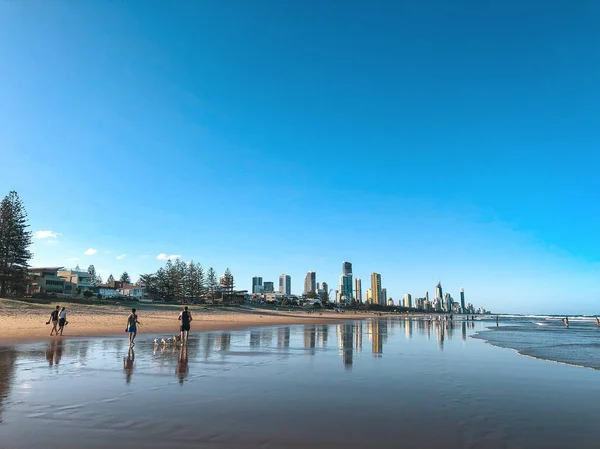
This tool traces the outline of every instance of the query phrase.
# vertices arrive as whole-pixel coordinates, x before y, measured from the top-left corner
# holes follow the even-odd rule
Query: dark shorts
[[[60,318],[59,321],[59,326],[64,326],[65,324],[66,319],[64,318]]]
[[[137,331],[137,330],[136,326],[129,326],[126,331],[127,332],[132,333],[136,333]]]
[[[190,330],[190,325],[189,323],[187,324],[183,324],[180,326],[180,330],[181,332],[185,331],[189,332]]]

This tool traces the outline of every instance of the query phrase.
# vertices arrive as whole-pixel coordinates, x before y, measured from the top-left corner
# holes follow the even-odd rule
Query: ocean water
[[[397,318],[318,325],[278,326],[226,332],[194,332],[187,349],[153,347],[153,335],[140,335],[132,352],[125,337],[56,340],[0,348],[0,449],[58,448],[228,448],[387,448],[410,447],[430,449],[467,448],[513,449],[552,448],[599,448],[596,423],[591,417],[600,415],[600,372],[519,356],[514,351],[498,348],[470,336],[502,332],[485,328],[495,323],[457,321],[447,324]]]
[[[498,327],[493,320],[487,322],[488,329],[476,333],[474,336],[496,346],[513,349],[520,354],[546,360],[595,369],[600,369],[600,328],[596,326],[595,317],[585,316],[569,317],[569,328],[565,327],[562,321],[562,317],[554,316],[501,316]]]

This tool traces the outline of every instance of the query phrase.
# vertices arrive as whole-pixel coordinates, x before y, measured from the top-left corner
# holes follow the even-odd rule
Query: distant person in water
[[[596,327],[600,327],[600,321],[598,317],[595,318],[596,322]]]
[[[192,318],[191,312],[188,311],[188,307],[186,305],[183,310],[180,314],[178,319],[181,321],[180,331],[182,344],[187,343],[188,337],[189,337],[190,325]]]
[[[496,319],[496,323],[498,327],[499,322],[499,318],[497,314]]]
[[[56,309],[51,312],[50,318],[48,322],[46,322],[46,325],[50,324],[51,321],[53,323],[53,327],[51,331],[50,336],[52,336],[54,332],[57,336],[58,334],[58,329],[57,329],[59,318],[59,314],[60,306],[56,306]]]
[[[129,334],[130,346],[133,347],[135,338],[137,333],[137,325],[140,324],[136,313],[136,309],[133,307],[131,314],[128,316],[126,332],[130,333]]]
[[[569,327],[568,317],[564,317],[562,320],[562,321],[565,326],[565,327]]]
[[[64,327],[67,323],[67,319],[66,321],[67,315],[66,308],[62,306],[62,309],[59,315],[59,320],[58,324],[60,335],[62,336],[64,328]]]

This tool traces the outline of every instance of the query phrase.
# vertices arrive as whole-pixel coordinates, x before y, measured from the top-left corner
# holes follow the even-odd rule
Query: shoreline
[[[45,325],[51,312],[57,304],[40,304],[14,300],[0,299],[0,325],[4,332],[0,336],[0,347],[24,343],[31,343],[49,341],[59,338],[106,337],[122,336],[128,339],[128,334],[125,330],[131,304],[123,305],[86,304],[62,302],[58,304],[66,307],[68,324],[64,329],[63,337],[49,336],[52,325]],[[214,307],[204,310],[204,306],[188,306],[193,316],[191,333],[224,330],[239,330],[254,327],[306,324],[329,324],[377,317],[376,313],[338,313],[328,310],[313,311],[287,310],[267,309],[243,306],[238,308]],[[162,334],[166,336],[180,333],[178,315],[182,309],[181,305],[153,306],[142,304],[136,306],[140,324],[136,338],[141,338],[145,334]]]

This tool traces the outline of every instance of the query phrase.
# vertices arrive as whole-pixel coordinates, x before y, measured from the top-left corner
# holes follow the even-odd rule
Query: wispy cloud
[[[164,253],[162,253],[157,256],[158,261],[159,260],[169,260],[178,259],[182,256],[180,255],[168,255]]]
[[[144,255],[140,256],[140,258],[145,259],[150,257],[150,255]]]
[[[55,239],[62,234],[56,232],[50,231],[36,231],[34,234],[34,238],[39,239],[43,239],[50,238]]]
[[[95,255],[97,252],[97,250],[92,248],[90,248],[84,252],[84,255]]]
[[[80,259],[77,257],[71,257],[73,258],[69,258],[68,261],[76,261]]]
[[[126,253],[116,256],[117,259],[120,260],[126,257],[128,255]]]

